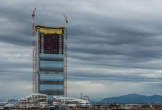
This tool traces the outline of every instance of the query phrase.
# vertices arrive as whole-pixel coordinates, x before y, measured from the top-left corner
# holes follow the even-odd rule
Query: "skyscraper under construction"
[[[65,27],[48,27],[37,25],[34,30],[35,30],[35,32],[33,40],[33,93],[41,93],[49,95],[58,95],[67,96],[67,59],[66,54],[67,56],[66,42],[67,36]]]

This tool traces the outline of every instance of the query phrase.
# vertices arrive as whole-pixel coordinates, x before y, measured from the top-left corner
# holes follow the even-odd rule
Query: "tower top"
[[[35,27],[36,31],[39,32],[46,34],[64,34],[64,29],[66,28],[62,26],[58,27],[49,27],[38,25],[36,26]]]

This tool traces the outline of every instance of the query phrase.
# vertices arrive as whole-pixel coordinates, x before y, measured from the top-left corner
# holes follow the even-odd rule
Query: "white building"
[[[55,96],[53,97],[54,101],[53,102],[54,106],[62,105],[66,105],[70,107],[81,106],[81,107],[85,107],[90,106],[90,103],[88,99],[83,99],[75,98],[67,97],[59,96]]]
[[[43,108],[48,106],[48,96],[44,94],[36,93],[31,95],[24,97],[26,98],[22,98],[18,100],[19,104],[20,107],[27,108],[35,107],[39,107]]]

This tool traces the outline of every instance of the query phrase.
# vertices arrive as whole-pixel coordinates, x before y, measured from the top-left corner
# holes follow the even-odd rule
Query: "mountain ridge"
[[[162,96],[160,95],[156,95],[148,96],[137,94],[127,94],[129,95],[124,95],[116,97],[105,98],[98,102],[98,103],[103,104],[120,103],[118,104],[148,104],[152,103],[150,104],[155,103],[156,103],[160,104],[158,103],[162,104]]]

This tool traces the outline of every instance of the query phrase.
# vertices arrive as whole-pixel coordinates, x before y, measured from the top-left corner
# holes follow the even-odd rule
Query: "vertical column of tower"
[[[33,93],[38,93],[39,91],[38,92],[39,79],[38,81],[39,77],[39,54],[38,49],[39,51],[39,47],[38,44],[39,46],[39,41],[40,33],[38,32],[37,31],[35,37],[34,35],[34,39],[33,42],[34,40],[33,51]]]
[[[67,29],[65,26],[64,33],[64,96],[67,97]]]
[[[35,19],[35,17],[36,7],[33,11],[32,16],[32,32],[33,36],[32,43],[33,48],[32,55],[32,70],[33,68],[32,77],[32,82],[33,80],[32,85],[32,92],[35,93],[36,91],[35,90],[36,86],[35,88],[36,84],[34,83],[36,83],[35,78],[35,36],[36,38],[35,33],[35,21],[34,23]]]

